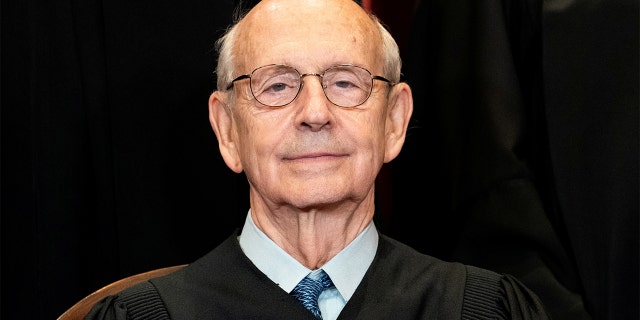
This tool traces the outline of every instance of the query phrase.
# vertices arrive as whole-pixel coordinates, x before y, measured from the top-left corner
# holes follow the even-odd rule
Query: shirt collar
[[[253,262],[256,267],[285,291],[290,293],[298,282],[308,275],[312,270],[308,269],[292,257],[276,244],[253,223],[250,209],[239,237],[240,246],[247,257]],[[361,281],[374,258],[378,243],[378,234],[374,223],[370,222],[368,226],[347,246],[321,268],[330,276],[337,289],[346,301],[350,299]]]

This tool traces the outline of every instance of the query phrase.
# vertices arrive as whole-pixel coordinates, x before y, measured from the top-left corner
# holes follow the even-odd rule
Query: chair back
[[[123,290],[133,286],[146,280],[166,275],[182,268],[187,264],[156,269],[124,278],[111,283],[97,290],[76,303],[61,315],[57,320],[80,320],[84,318],[95,304],[107,296],[115,294]]]

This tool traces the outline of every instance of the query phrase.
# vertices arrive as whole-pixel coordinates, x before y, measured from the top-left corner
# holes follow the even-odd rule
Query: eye
[[[297,91],[298,86],[299,82],[299,76],[296,74],[286,73],[284,74],[277,74],[269,75],[266,77],[259,77],[255,79],[254,85],[253,89],[255,93],[259,95],[264,94],[276,94],[285,93],[291,90]]]
[[[255,70],[251,80],[251,89],[254,96],[260,103],[270,106],[282,106],[291,102],[296,96],[300,87],[300,75],[296,70],[288,66],[276,65],[271,65]]]
[[[275,94],[286,93],[291,90],[298,91],[298,85],[300,79],[296,73],[295,75],[289,74],[279,74],[266,79],[262,79],[258,86],[254,89],[255,93],[262,94]]]
[[[326,88],[329,90],[344,91],[363,90],[363,87],[365,87],[367,82],[360,77],[356,74],[348,70],[335,70],[337,71],[325,74],[324,79]]]
[[[274,93],[282,91],[287,89],[288,88],[292,88],[292,86],[279,82],[281,83],[276,83],[270,84],[265,88],[264,92],[274,92]]]
[[[336,81],[333,85],[339,88],[346,89],[348,89],[352,87],[358,87],[358,85],[347,79],[343,79],[345,80]]]

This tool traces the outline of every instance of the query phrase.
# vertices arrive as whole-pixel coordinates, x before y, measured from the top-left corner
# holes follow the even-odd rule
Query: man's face
[[[235,105],[231,106],[233,122],[233,137],[239,159],[250,183],[252,195],[271,206],[291,206],[303,209],[321,208],[347,202],[358,203],[373,195],[374,181],[385,159],[385,130],[387,119],[387,82],[375,81],[372,94],[364,104],[353,108],[341,108],[331,103],[324,94],[318,76],[303,77],[303,88],[295,100],[286,106],[273,108],[262,105],[252,97],[248,79],[237,81],[234,90],[228,93],[235,95]],[[360,11],[356,15],[351,5],[341,8],[335,5],[321,5],[322,9],[309,6],[268,7],[247,18],[241,30],[240,40],[234,51],[238,54],[237,75],[249,73],[256,68],[270,64],[284,64],[294,67],[301,73],[320,73],[329,67],[341,64],[353,64],[367,68],[374,76],[382,73],[378,35],[371,22]]]

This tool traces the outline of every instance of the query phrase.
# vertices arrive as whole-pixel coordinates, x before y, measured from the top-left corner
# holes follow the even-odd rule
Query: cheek
[[[372,147],[376,153],[380,153],[384,147],[384,143],[386,134],[386,117],[381,113],[375,113],[365,121],[363,121],[364,124],[362,130],[361,135],[370,141]]]
[[[270,158],[277,148],[278,144],[282,141],[286,135],[284,130],[285,126],[276,124],[282,123],[280,119],[273,114],[266,113],[248,114],[244,113],[237,123],[240,124],[237,129],[238,140],[240,144],[241,161],[245,164],[249,161],[252,165],[245,165],[245,169],[252,168],[257,168],[264,165]]]
[[[383,161],[385,149],[385,121],[381,115],[376,113],[368,117],[361,117],[350,121],[346,131],[351,138],[355,141],[358,147],[360,155],[358,166],[366,166],[377,165]]]

